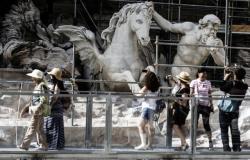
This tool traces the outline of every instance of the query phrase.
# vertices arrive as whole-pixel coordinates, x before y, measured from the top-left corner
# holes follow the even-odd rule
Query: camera
[[[228,75],[227,80],[233,80],[234,78],[235,72],[240,66],[236,64],[233,65],[229,67],[226,67],[225,70],[225,74],[229,74],[229,77]]]
[[[228,74],[233,74],[235,70],[235,68],[234,68],[229,67],[225,69],[225,73]]]

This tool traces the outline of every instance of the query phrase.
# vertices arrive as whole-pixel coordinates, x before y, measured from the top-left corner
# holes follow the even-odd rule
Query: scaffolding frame
[[[213,159],[218,159],[218,157],[227,158],[250,158],[250,152],[245,152],[238,154],[233,153],[229,153],[225,156],[223,152],[197,152],[195,144],[196,130],[197,127],[194,125],[197,123],[192,123],[191,135],[192,141],[191,150],[188,152],[180,153],[168,152],[170,153],[156,152],[147,152],[149,151],[141,152],[120,152],[112,149],[112,101],[111,97],[113,94],[111,91],[102,96],[107,96],[106,120],[105,123],[104,150],[98,150],[99,149],[91,150],[85,150],[81,152],[74,151],[50,152],[46,153],[42,152],[28,152],[24,151],[20,152],[13,152],[9,151],[5,152],[0,151],[1,155],[0,157],[6,157],[18,155],[18,157],[23,156],[29,156],[33,157],[33,155],[43,157],[50,157],[55,158],[53,154],[57,154],[57,159],[58,157],[65,158],[72,157],[74,152],[76,158],[83,157],[96,157],[97,150],[98,151],[100,158],[117,158],[119,157],[124,158],[131,154],[133,155],[129,157],[134,158],[135,154],[139,154],[138,158],[139,157],[151,158],[171,158],[187,158],[191,159],[202,158],[207,158],[208,155]],[[179,65],[162,64],[158,64],[159,50],[159,45],[167,45],[176,46],[180,44],[174,44],[159,42],[159,38],[157,35],[155,45],[156,43],[156,68],[158,71],[158,66],[171,67],[195,67],[197,68],[205,66],[188,65],[183,66]],[[91,147],[91,140],[92,116],[93,115],[89,114],[86,116],[85,145],[86,149]],[[86,92],[89,94],[85,95],[75,93],[72,86],[72,94],[69,95],[73,97],[80,96],[87,97],[87,104],[86,113],[92,113],[93,102],[93,98],[96,94],[96,92]],[[228,55],[228,49],[250,49],[250,48],[246,47],[232,47],[228,44],[230,44],[229,38],[232,33],[228,34],[230,25],[228,20],[225,20],[225,34],[224,36],[225,44],[222,48],[226,49]],[[192,122],[195,122],[197,117],[196,112],[197,107],[193,107],[191,112],[193,119],[192,117]],[[115,83],[113,81],[79,80],[84,82],[107,83]],[[178,6],[179,10],[178,14],[180,19],[181,13],[181,7],[184,5],[180,5],[181,1],[182,0],[178,0],[179,4]],[[208,68],[217,68],[222,69],[225,67],[213,66],[206,66]],[[230,3],[232,1],[227,1],[226,10],[230,9]],[[12,94],[23,95],[27,95],[27,93],[19,92]],[[75,77],[74,72],[74,67],[73,65],[72,74],[72,80]],[[173,97],[154,97],[157,98],[163,98],[167,100]],[[167,147],[171,147],[169,140],[167,143]],[[199,46],[202,47],[217,47],[215,46]],[[118,82],[114,81],[117,83],[131,83],[129,82]],[[170,5],[175,5],[172,3],[164,3]],[[127,95],[123,97],[132,97],[131,95]],[[200,6],[192,6],[195,7],[202,7]],[[174,0],[168,0],[172,2]],[[71,124],[73,125],[73,119]],[[228,10],[227,13],[227,18],[228,16]],[[5,93],[0,93],[1,94],[7,94]],[[72,115],[72,120],[74,116]]]
[[[86,106],[93,105],[93,98],[98,96],[102,96],[106,99],[106,103],[105,124],[105,131],[103,145],[102,149],[94,148],[91,145],[91,140],[92,134],[89,134],[87,129],[83,132],[89,136],[85,136],[84,140],[85,144],[84,148],[74,150],[74,148],[56,152],[54,151],[50,152],[38,151],[20,151],[5,149],[0,148],[0,159],[11,155],[12,158],[17,156],[26,158],[31,156],[51,158],[58,158],[59,154],[63,155],[68,158],[69,154],[74,157],[72,154],[73,153],[78,157],[84,157],[103,158],[105,157],[110,158],[114,156],[122,155],[127,156],[130,154],[139,154],[137,158],[174,158],[185,159],[187,158],[192,159],[201,158],[207,156],[213,156],[209,159],[214,159],[219,157],[226,158],[250,158],[250,152],[247,150],[238,154],[236,153],[228,153],[228,157],[223,157],[225,152],[217,151],[207,151],[197,150],[196,141],[197,123],[195,123],[197,120],[197,107],[195,103],[197,97],[186,98],[191,100],[191,119],[190,142],[191,147],[189,151],[177,152],[173,150],[172,146],[168,146],[164,149],[148,151],[136,151],[128,149],[122,150],[117,149],[112,147],[112,103],[113,105],[112,97],[115,93],[116,96],[119,92],[114,93],[110,92],[107,92],[99,94],[94,92],[89,91],[88,94],[78,94],[76,93],[67,95],[63,94],[59,94],[58,96],[84,97],[88,98]],[[31,92],[21,91],[19,90],[18,92],[14,91],[8,91],[0,94],[9,95],[19,95],[17,96],[26,95],[51,95],[49,94],[35,94]],[[156,97],[147,97],[157,99],[162,98],[166,100],[176,100],[182,97],[175,97],[171,96],[167,97],[158,96]],[[131,98],[138,97],[130,94],[124,94],[119,96],[122,98]],[[88,121],[86,116],[86,128],[90,127],[92,129],[92,121]],[[250,96],[246,96],[243,100],[250,101]],[[213,97],[214,101],[220,99],[218,95]],[[231,98],[237,100],[240,98]],[[151,156],[147,157],[149,153]],[[92,104],[87,104],[90,102]]]
[[[231,60],[232,49],[239,49],[250,50],[250,47],[233,47],[231,46],[232,42],[232,35],[235,34],[246,34],[246,35],[250,34],[250,32],[232,32],[231,28],[232,28],[233,17],[234,18],[240,18],[244,19],[245,18],[249,18],[248,16],[246,17],[239,16],[235,17],[233,14],[234,10],[238,10],[245,11],[249,12],[249,7],[247,8],[234,7],[232,2],[238,2],[238,0],[226,0],[225,3],[225,7],[221,6],[219,6],[219,0],[216,0],[216,6],[206,5],[183,4],[182,5],[181,0],[178,0],[178,3],[173,3],[173,0],[168,0],[168,2],[154,2],[154,4],[159,5],[166,5],[170,8],[174,7],[178,7],[178,22],[180,22],[181,16],[181,7],[194,7],[208,8],[223,9],[225,13],[224,30],[222,33],[224,33],[224,46],[222,47],[210,46],[211,47],[220,48],[224,48],[225,50],[225,57],[229,58],[229,64]],[[171,46],[176,45],[182,45],[177,43],[171,43],[171,33],[170,35],[170,43],[165,43],[156,38],[156,40],[155,44],[158,45],[169,45],[170,49],[168,54],[173,55],[171,52]],[[168,14],[167,16],[169,21],[171,22],[172,18],[172,14],[170,9],[169,8],[168,10]],[[243,1],[239,0],[239,1],[249,3],[246,5],[250,6],[250,1]],[[122,0],[110,0],[113,1],[124,1]],[[201,45],[199,46],[210,47],[205,45]],[[226,58],[225,59],[225,65],[230,65],[226,63]],[[178,36],[178,41],[179,39],[179,34]],[[182,44],[183,45],[188,45],[186,44]],[[159,49],[160,48],[156,49],[159,50]],[[158,61],[157,59],[156,62]]]

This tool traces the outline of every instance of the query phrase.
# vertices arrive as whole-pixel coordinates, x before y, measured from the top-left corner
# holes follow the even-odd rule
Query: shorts
[[[153,121],[154,115],[154,110],[153,110],[149,108],[144,108],[142,109],[141,118],[143,118],[144,120]]]

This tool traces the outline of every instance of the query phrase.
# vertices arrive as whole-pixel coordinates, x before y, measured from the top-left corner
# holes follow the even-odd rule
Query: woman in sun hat
[[[177,80],[175,83],[175,87],[173,87],[176,88],[175,94],[174,92],[173,95],[179,98],[177,99],[176,99],[172,106],[173,112],[173,117],[172,126],[175,132],[180,139],[181,141],[181,146],[177,149],[185,151],[188,147],[188,145],[186,141],[184,128],[185,126],[185,122],[188,114],[190,110],[189,107],[189,103],[188,99],[183,99],[189,97],[190,89],[189,87],[190,77],[189,73],[185,72],[181,72],[180,74],[176,76]]]
[[[46,90],[48,90],[47,85],[45,84],[43,72],[37,69],[35,69],[30,73],[26,74],[31,77],[33,82],[35,83],[35,87],[33,93],[36,94],[36,95],[32,95],[31,104],[29,107],[29,113],[33,115],[32,116],[30,124],[28,128],[24,137],[23,141],[20,146],[17,146],[21,149],[28,150],[31,142],[36,133],[37,141],[39,144],[40,148],[37,149],[40,150],[47,150],[48,148],[47,142],[46,139],[43,128],[43,124],[44,120],[43,115],[44,104],[48,104],[48,100],[47,96],[43,95],[37,95],[38,94],[43,94],[47,93]]]
[[[62,72],[60,68],[54,68],[49,72],[48,73],[51,77],[52,84],[50,89],[51,91],[54,95],[51,99],[50,106],[51,104],[51,115],[47,117],[45,117],[45,119],[44,123],[45,123],[44,127],[47,140],[49,149],[63,149],[65,143],[64,130],[63,111],[64,113],[63,107],[63,103],[62,99],[65,98],[69,98],[56,95],[57,94],[62,94],[63,91],[65,91],[64,85],[62,79]]]

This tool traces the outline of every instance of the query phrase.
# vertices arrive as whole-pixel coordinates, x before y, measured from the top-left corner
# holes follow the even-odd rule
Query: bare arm
[[[138,96],[144,96],[147,90],[146,86],[144,86],[139,92],[140,93],[134,95]]]
[[[168,31],[176,33],[186,34],[185,33],[190,31],[194,29],[195,28],[195,24],[191,22],[178,23],[174,24],[173,24],[164,18],[155,11],[154,10],[153,17],[157,23],[161,28],[167,32]]]
[[[190,96],[193,96],[194,94],[194,88],[192,87],[190,87]]]
[[[228,59],[226,56],[226,65],[225,62],[225,52],[224,48],[215,48],[211,47],[207,49],[209,50],[213,58],[215,63],[220,66],[223,66],[228,65]],[[223,42],[218,38],[213,39],[213,37],[211,41],[216,41],[214,42],[210,42],[209,44],[209,41],[207,45],[217,46],[221,46],[221,47],[223,46]]]
[[[212,97],[211,90],[209,90],[208,95],[209,93],[210,106],[213,106]]]

